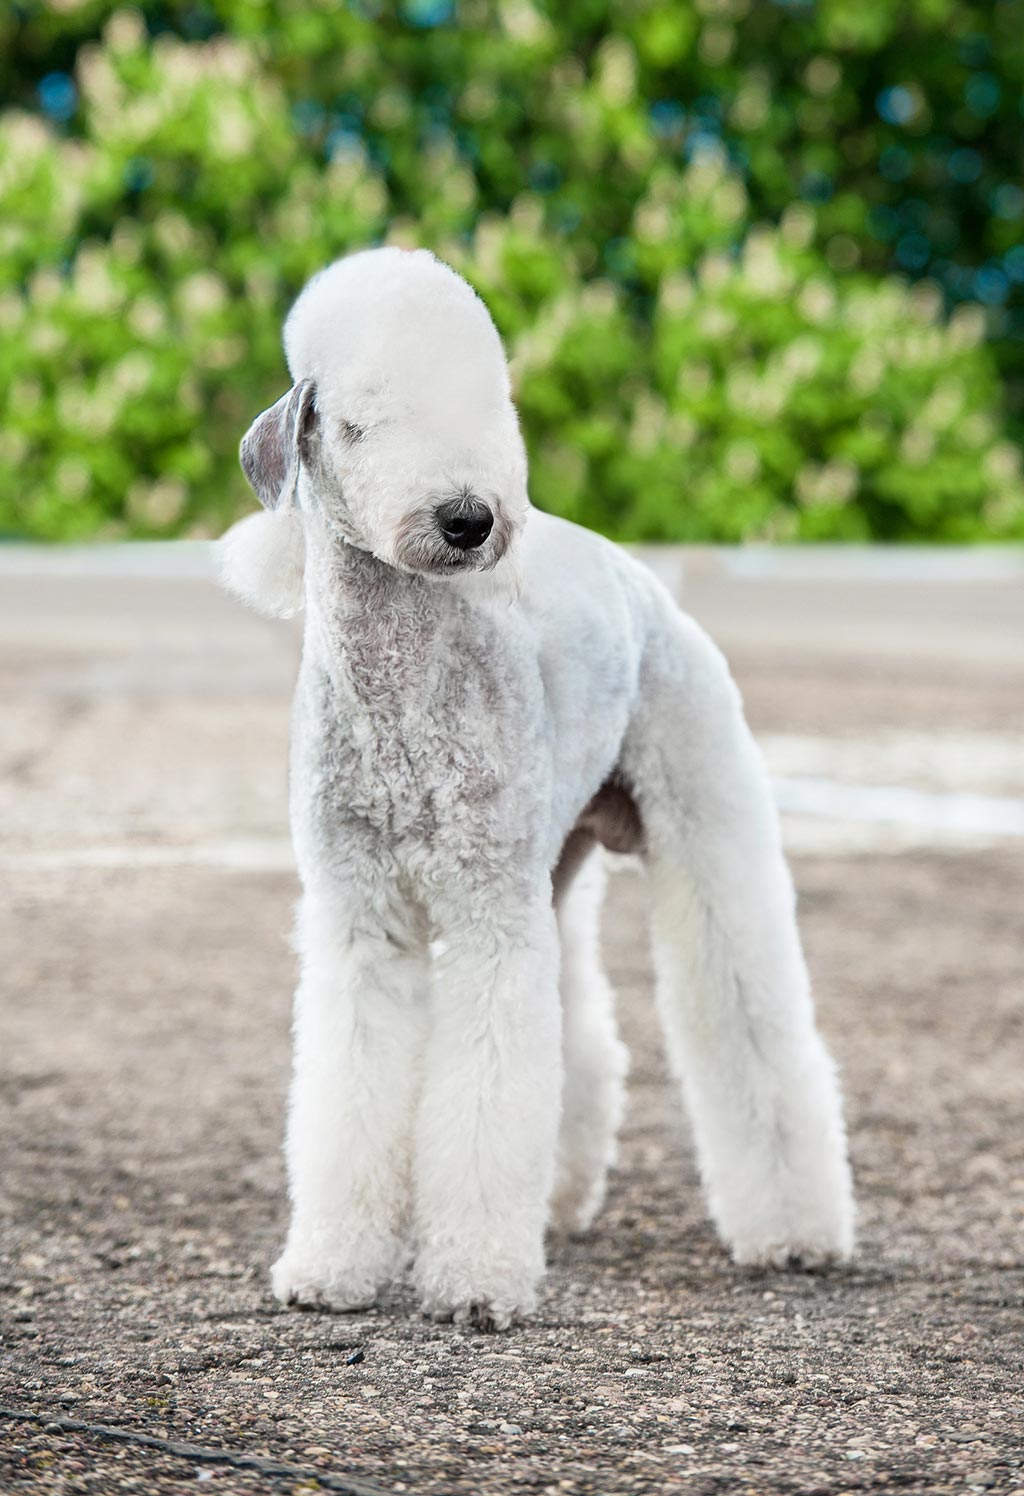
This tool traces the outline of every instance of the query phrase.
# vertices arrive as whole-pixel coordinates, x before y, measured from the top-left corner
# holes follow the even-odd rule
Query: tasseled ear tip
[[[302,521],[296,510],[290,505],[274,511],[261,511],[247,516],[234,525],[216,542],[215,550],[218,574],[221,585],[257,611],[268,616],[286,618],[295,616],[303,606],[305,549]]]

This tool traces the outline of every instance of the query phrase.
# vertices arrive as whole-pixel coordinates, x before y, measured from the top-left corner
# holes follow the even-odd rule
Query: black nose
[[[440,504],[436,510],[436,519],[442,534],[448,543],[461,550],[470,550],[481,546],[490,533],[493,526],[493,514],[486,504],[474,498],[460,498]]]

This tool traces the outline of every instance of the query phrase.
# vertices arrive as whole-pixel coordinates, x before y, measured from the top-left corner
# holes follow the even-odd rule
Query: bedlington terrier
[[[271,1276],[279,1300],[340,1310],[365,1308],[408,1267],[426,1313],[499,1330],[535,1306],[546,1232],[588,1228],[601,1205],[623,1105],[626,1062],[599,953],[600,845],[641,857],[649,890],[660,1019],[692,1121],[711,1216],[738,1264],[824,1264],[851,1252],[853,1210],[840,1098],[833,1067],[817,1031],[770,787],[722,654],[645,567],[605,539],[529,506],[527,466],[501,342],[484,304],[460,276],[426,252],[381,248],[346,256],[316,276],[298,298],[283,332],[293,387],[252,425],[241,444],[241,464],[266,511],[240,521],[221,542],[224,582],[264,612],[306,612],[292,728],[291,822],[302,891],[296,926],[301,973],[295,1000],[294,1065],[286,1148],[292,1212],[287,1242]]]

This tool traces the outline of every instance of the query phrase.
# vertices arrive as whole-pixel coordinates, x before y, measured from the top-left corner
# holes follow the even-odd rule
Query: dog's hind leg
[[[563,1100],[550,1224],[558,1233],[585,1230],[593,1221],[604,1199],[608,1171],[615,1159],[618,1131],[624,1107],[624,1083],[629,1057],[617,1034],[613,992],[601,964],[599,922],[604,889],[604,873],[600,854],[590,850],[592,842],[585,832],[572,834],[587,841],[581,864],[562,885],[556,873],[555,904],[561,948],[559,987],[562,1001],[564,1076]],[[576,849],[568,847],[564,863],[575,856]]]
[[[644,823],[652,900],[658,999],[670,1056],[688,1102],[710,1209],[722,1236],[740,1264],[781,1264],[793,1259],[811,1265],[847,1256],[852,1246],[853,1207],[840,1098],[834,1069],[815,1026],[808,980],[796,926],[793,889],[781,849],[777,816],[764,763],[743,718],[740,698],[719,652],[692,620],[665,609],[645,658],[640,700],[622,760]]]

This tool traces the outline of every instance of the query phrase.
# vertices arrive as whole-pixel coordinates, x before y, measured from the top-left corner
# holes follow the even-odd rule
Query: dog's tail
[[[257,611],[267,616],[287,618],[296,615],[302,608],[304,589],[305,544],[301,519],[292,505],[275,510],[265,510],[249,515],[231,527],[215,545],[220,584]]]

